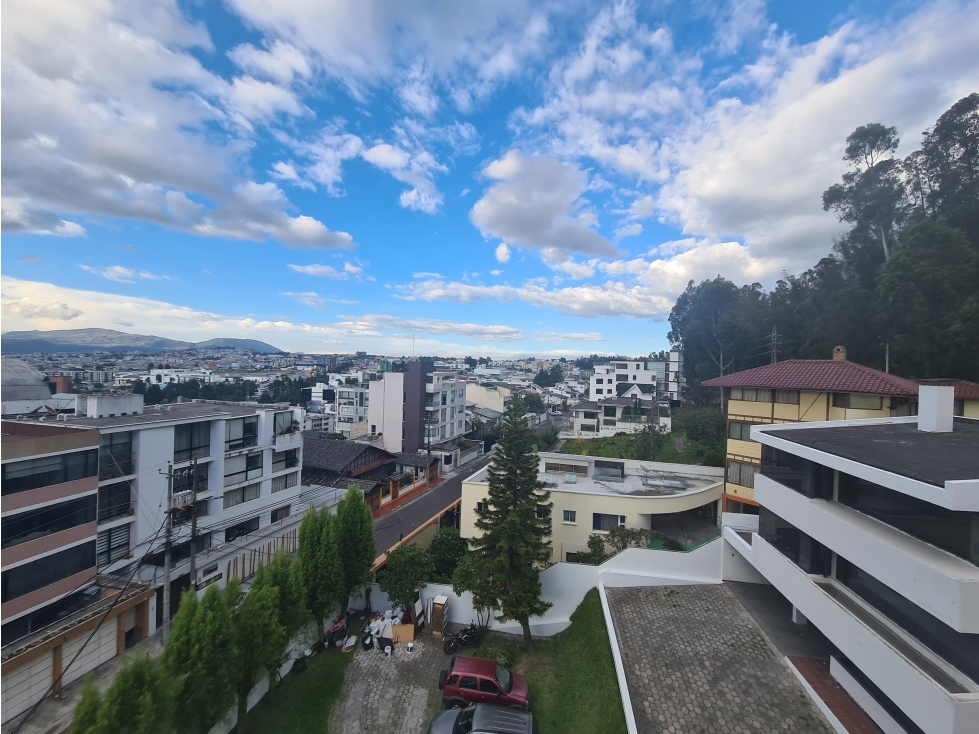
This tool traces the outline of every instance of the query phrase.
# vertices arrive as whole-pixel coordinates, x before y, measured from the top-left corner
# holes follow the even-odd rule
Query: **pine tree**
[[[278,589],[278,619],[290,641],[310,618],[305,605],[305,595],[299,571],[299,564],[292,555],[284,551],[279,551],[273,555],[271,562],[259,567],[252,584],[252,592],[257,588],[272,586]]]
[[[147,655],[139,655],[117,674],[98,711],[97,722],[92,734],[113,734],[117,732],[130,732],[134,734],[162,734],[170,730],[169,723],[166,680],[160,669],[152,663]]]
[[[272,673],[282,659],[288,639],[278,619],[279,592],[275,586],[260,587],[245,595],[240,591],[240,582],[235,579],[230,582],[225,590],[226,603],[231,612],[238,653],[236,664],[236,691],[238,698],[238,731],[243,733],[248,696],[262,673]]]
[[[341,612],[345,612],[347,599],[344,593],[344,569],[342,564],[339,540],[340,529],[338,517],[330,513],[327,507],[323,507],[321,511],[323,515],[321,548],[319,562],[322,568],[322,578],[324,585],[323,597],[325,604],[323,611],[323,616],[331,615],[334,609],[339,607]]]
[[[193,629],[199,605],[196,593],[183,593],[178,609],[171,622],[171,632],[160,661],[163,672],[170,683],[170,692],[173,700],[181,707],[193,684]]]
[[[336,523],[336,535],[343,575],[340,604],[345,609],[352,591],[369,583],[373,566],[377,556],[374,540],[373,518],[371,510],[364,499],[363,493],[352,485],[337,508]]]
[[[324,577],[325,567],[323,562],[325,533],[324,524],[330,520],[329,511],[325,508],[318,511],[311,507],[304,516],[299,529],[298,538],[297,563],[305,597],[305,606],[316,622],[318,633],[322,634],[322,622],[331,605],[328,583]]]
[[[101,698],[98,690],[91,675],[86,680],[81,696],[74,712],[72,722],[67,734],[95,734],[99,711],[101,707]]]
[[[488,501],[476,509],[476,526],[484,535],[470,540],[478,560],[477,572],[492,580],[496,590],[496,603],[491,605],[500,612],[499,621],[514,620],[520,623],[528,652],[533,650],[529,622],[531,617],[542,615],[551,605],[541,599],[540,573],[550,560],[551,508],[550,497],[538,480],[538,460],[532,449],[535,439],[524,418],[524,406],[519,396],[515,396],[507,408],[501,437],[488,470]]]

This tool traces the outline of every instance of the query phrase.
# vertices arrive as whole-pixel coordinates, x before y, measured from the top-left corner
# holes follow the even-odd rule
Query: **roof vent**
[[[565,484],[575,484],[577,481],[577,474],[566,474],[564,478]]]
[[[846,361],[846,351],[845,347],[841,346],[837,346],[833,348],[832,355],[832,361]]]
[[[954,397],[954,386],[932,386],[920,385],[919,389],[918,408],[918,430],[929,432],[953,432]]]

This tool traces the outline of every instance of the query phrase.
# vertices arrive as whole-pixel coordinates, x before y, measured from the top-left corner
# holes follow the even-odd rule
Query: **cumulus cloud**
[[[596,231],[597,218],[582,197],[587,184],[587,175],[576,166],[545,156],[528,157],[516,150],[510,150],[501,158],[490,163],[483,171],[484,176],[494,181],[470,212],[470,220],[486,238],[500,238],[518,246],[536,249],[551,248],[564,251],[608,256],[615,254],[616,248]]]
[[[499,276],[503,274],[503,270],[499,269],[494,269],[490,271],[490,275],[495,276]]]
[[[83,311],[71,307],[63,302],[45,302],[40,299],[29,297],[8,301],[5,297],[2,307],[3,313],[6,318],[26,323],[41,321],[56,322],[70,321],[83,315]]]
[[[350,234],[332,231],[312,217],[288,213],[290,204],[280,190],[268,190],[256,201],[254,188],[272,186],[241,179],[254,130],[278,119],[309,114],[292,89],[280,84],[270,72],[265,80],[249,74],[226,79],[204,68],[192,51],[208,51],[213,47],[203,25],[187,22],[175,0],[83,4],[61,0],[13,1],[4,5],[5,28],[2,47],[4,101],[3,154],[3,193],[19,204],[4,203],[4,230],[77,236],[85,233],[80,225],[62,219],[62,212],[134,219],[204,236],[256,240],[274,239],[300,247],[351,247]]]
[[[505,263],[509,261],[511,256],[511,251],[508,245],[504,241],[495,248],[494,254],[497,261],[501,263]]]

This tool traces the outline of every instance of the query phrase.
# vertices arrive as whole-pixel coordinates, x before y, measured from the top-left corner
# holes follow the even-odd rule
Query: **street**
[[[402,538],[413,531],[461,497],[461,485],[464,480],[488,464],[493,455],[491,451],[471,463],[456,474],[446,479],[440,484],[399,508],[385,515],[374,522],[374,533],[377,556],[385,553]]]

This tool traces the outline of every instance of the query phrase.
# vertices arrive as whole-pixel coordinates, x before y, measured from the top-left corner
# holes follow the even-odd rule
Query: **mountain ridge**
[[[131,334],[110,329],[86,328],[86,329],[11,331],[0,335],[4,353],[19,354],[38,352],[71,352],[90,353],[96,351],[122,352],[131,351],[147,351],[156,352],[198,349],[245,349],[261,353],[282,353],[280,349],[260,340],[231,338],[217,338],[195,343],[151,335]]]

